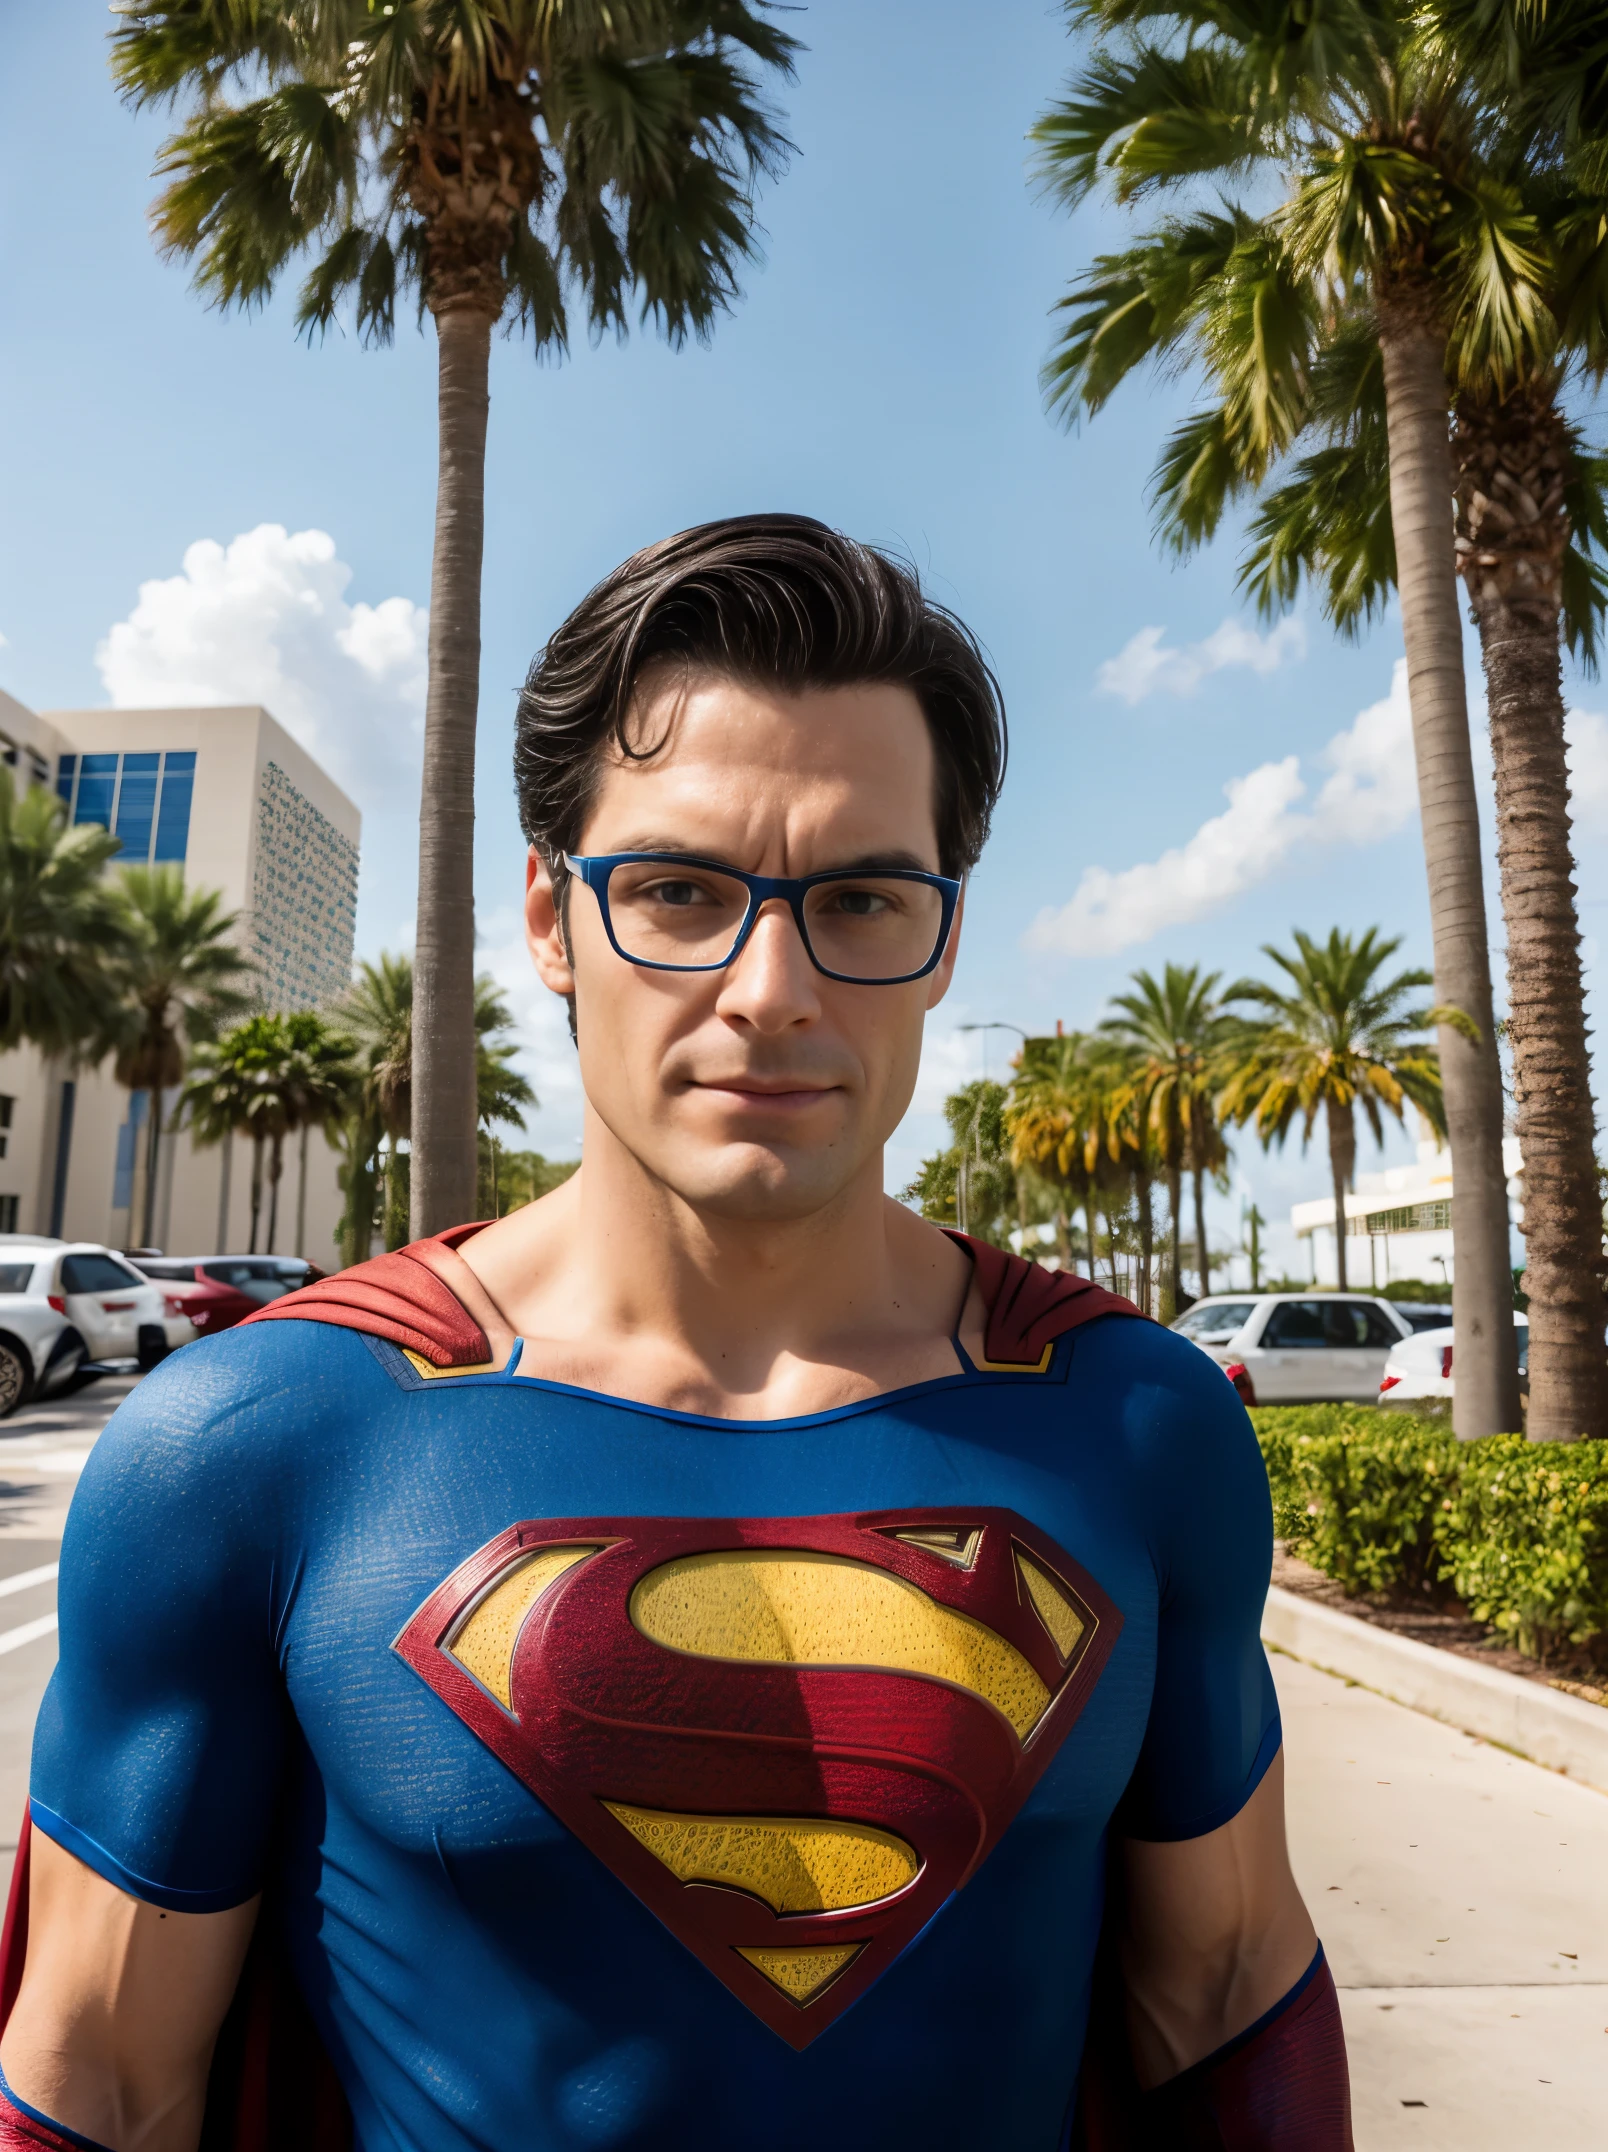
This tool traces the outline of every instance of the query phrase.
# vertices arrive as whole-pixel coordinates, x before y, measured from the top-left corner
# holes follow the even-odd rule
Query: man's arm
[[[171,1912],[128,1896],[36,1829],[32,1832],[27,1957],[22,1987],[0,2043],[0,2064],[14,2101],[114,2152],[195,2152],[200,2134],[213,2046],[236,1987],[255,1921],[258,1900],[212,1915]]]
[[[1278,1755],[1239,1814],[1216,1830],[1193,1840],[1156,1843],[1127,1839],[1121,1849],[1123,1896],[1119,1942],[1131,2055],[1139,2086],[1146,2091],[1189,2069],[1248,2029],[1295,1987],[1315,1957],[1318,1939],[1288,1863],[1283,1810],[1283,1754]]]
[[[1349,2091],[1337,1996],[1287,1861],[1278,1703],[1259,1632],[1272,1552],[1271,1507],[1262,1460],[1242,1405],[1217,1368],[1182,1340],[1134,1325],[1102,1324],[1091,1347],[1128,1360],[1123,1432],[1140,1479],[1158,1588],[1154,1681],[1145,1738],[1112,1832],[1117,1851],[1105,1951],[1106,1971],[1087,2050],[1083,2142],[1103,2152],[1350,2152]]]

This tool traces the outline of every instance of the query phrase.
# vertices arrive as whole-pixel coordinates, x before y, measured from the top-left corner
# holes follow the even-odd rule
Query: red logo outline
[[[427,1598],[394,1642],[397,1653],[514,1774],[766,2025],[800,2050],[858,1999],[988,1857],[1081,1714],[1123,1626],[1120,1611],[1081,1566],[1017,1512],[985,1506],[775,1519],[585,1518],[527,1521],[509,1527],[468,1558]],[[833,1556],[901,1578],[940,1606],[973,1618],[1028,1661],[1050,1698],[1024,1739],[986,1697],[943,1678],[899,1668],[706,1657],[653,1641],[632,1623],[631,1594],[649,1573],[679,1558],[745,1549]],[[838,1820],[892,1833],[914,1849],[920,1864],[912,1881],[871,1905],[779,1913],[744,1890],[677,1878],[604,1803],[701,1818]],[[508,1710],[447,1649],[466,1619],[505,1575],[534,1553],[570,1546],[597,1548],[551,1581],[525,1616],[512,1649]],[[824,1947],[854,1948],[842,1972],[800,2004],[740,1952]],[[1018,1555],[1025,1555],[1077,1609],[1084,1627],[1065,1658],[1032,1603]]]

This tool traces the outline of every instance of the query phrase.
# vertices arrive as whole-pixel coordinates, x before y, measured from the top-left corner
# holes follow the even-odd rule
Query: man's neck
[[[683,1409],[761,1418],[813,1410],[956,1370],[950,1339],[966,1306],[962,1330],[980,1335],[981,1311],[968,1300],[968,1264],[954,1244],[883,1195],[879,1154],[824,1206],[797,1217],[735,1214],[732,1204],[695,1204],[665,1185],[603,1130],[589,1124],[584,1167],[555,1193],[474,1236],[460,1251],[525,1344],[525,1370]]]

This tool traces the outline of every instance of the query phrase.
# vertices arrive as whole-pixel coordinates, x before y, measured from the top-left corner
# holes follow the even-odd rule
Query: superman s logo
[[[860,1996],[989,1855],[1080,1714],[1115,1643],[1122,1617],[1100,1588],[1048,1538],[1014,1512],[989,1508],[755,1520],[604,1518],[532,1521],[510,1527],[464,1562],[422,1605],[394,1648],[461,1720],[769,2027],[800,2050]]]

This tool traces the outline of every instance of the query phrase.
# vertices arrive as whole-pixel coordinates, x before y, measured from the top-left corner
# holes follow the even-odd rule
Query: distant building
[[[72,824],[99,823],[120,838],[122,863],[179,863],[191,887],[215,888],[240,919],[240,945],[254,965],[261,1006],[277,1011],[325,1005],[347,987],[352,963],[361,825],[358,810],[321,767],[263,708],[34,711],[0,693],[0,756],[24,783],[46,785],[60,796]],[[31,1231],[130,1245],[141,1230],[148,1097],[119,1087],[109,1069],[69,1069],[25,1048],[0,1056],[0,1231]],[[156,1213],[156,1243],[178,1254],[242,1251],[249,1241],[250,1142],[199,1151],[182,1135],[162,1140]],[[275,1247],[331,1265],[341,1207],[333,1153],[316,1132],[309,1141],[306,1248],[295,1249],[297,1159],[288,1143]],[[266,1203],[258,1247],[266,1247]]]
[[[1355,1175],[1356,1187],[1345,1198],[1348,1284],[1385,1288],[1395,1278],[1451,1283],[1455,1271],[1451,1225],[1454,1196],[1451,1154],[1445,1146],[1428,1134],[1417,1143],[1415,1163]],[[1332,1195],[1293,1205],[1290,1216],[1296,1236],[1308,1242],[1314,1282],[1334,1284],[1338,1275],[1335,1251],[1335,1207]],[[1510,1214],[1516,1227],[1521,1215],[1522,1187],[1518,1139],[1506,1137],[1502,1156],[1509,1186]],[[1512,1259],[1522,1261],[1522,1248]]]

